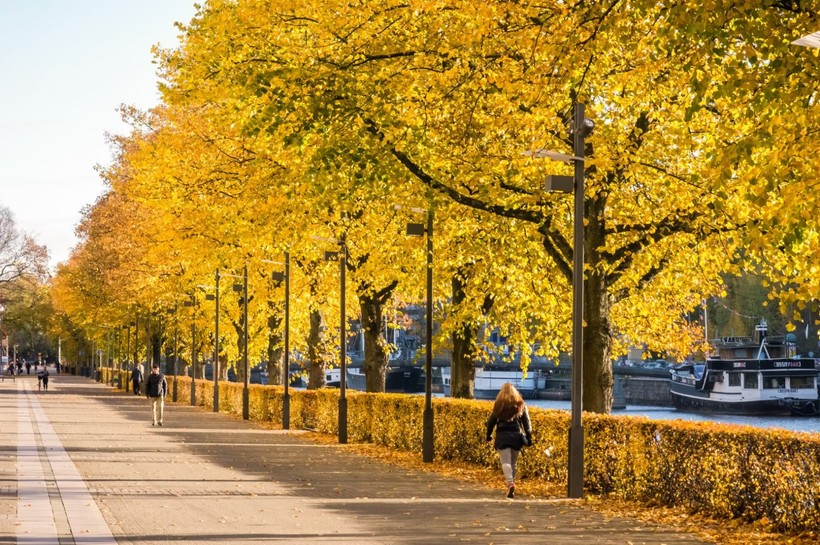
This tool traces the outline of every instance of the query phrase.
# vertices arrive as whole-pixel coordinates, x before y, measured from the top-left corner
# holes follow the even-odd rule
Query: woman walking
[[[532,430],[527,408],[521,395],[511,383],[505,383],[501,388],[496,398],[492,413],[486,424],[486,440],[491,442],[494,429],[495,435],[494,447],[499,455],[507,489],[507,498],[514,498],[515,492],[515,481],[517,460],[522,447],[532,445]]]

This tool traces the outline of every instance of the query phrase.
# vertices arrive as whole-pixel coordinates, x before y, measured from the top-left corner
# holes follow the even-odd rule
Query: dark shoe
[[[511,484],[508,488],[507,496],[506,497],[512,500],[515,496],[515,488],[514,484]]]
[[[152,422],[152,426],[156,426],[156,422]]]
[[[159,426],[163,426],[163,423],[161,422],[158,423]]]

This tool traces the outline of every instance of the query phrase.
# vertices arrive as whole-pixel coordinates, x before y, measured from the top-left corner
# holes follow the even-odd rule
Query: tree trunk
[[[457,398],[474,399],[476,342],[477,329],[467,324],[463,325],[453,333],[453,348],[451,368],[450,391],[450,397]]]
[[[477,341],[480,325],[471,323],[462,323],[453,333],[453,348],[451,368],[451,397],[473,399],[475,382],[475,365],[478,358],[478,350]],[[466,295],[465,291],[471,272],[471,264],[460,267],[452,279],[452,302],[456,307],[464,302]],[[485,297],[481,310],[485,316],[490,312],[494,299],[488,293]]]
[[[383,303],[380,297],[359,295],[364,343],[364,368],[366,380],[366,392],[385,392],[385,386],[387,369],[389,362],[389,353],[386,345],[383,318]]]
[[[308,362],[309,368],[308,385],[308,389],[317,389],[326,386],[325,375],[328,364],[325,343],[326,345],[325,334],[326,328],[323,316],[319,310],[312,310],[310,314],[310,330],[308,338]]]
[[[610,317],[609,283],[605,272],[597,264],[604,262],[604,258],[600,253],[600,248],[605,248],[605,239],[604,210],[606,203],[605,197],[587,199],[585,215],[588,221],[585,231],[585,280],[584,289],[583,392],[583,409],[590,412],[607,413],[611,411],[613,396],[612,391],[614,380],[611,360],[612,340],[612,327]]]
[[[151,361],[155,364],[160,364],[161,362],[163,338],[163,329],[160,324],[157,323],[155,328],[153,328],[151,336],[151,344],[152,352]]]
[[[474,399],[475,374],[475,360],[477,329],[469,324],[462,323],[453,333],[453,347],[451,367],[450,396],[456,398]],[[466,277],[469,272],[465,267],[461,267],[452,278],[452,300],[455,307],[461,305],[465,299]]]
[[[227,356],[220,354],[219,375],[219,380],[224,382],[228,382],[228,367]]]
[[[164,351],[165,365],[161,372],[167,375],[172,375],[174,371],[174,366],[173,361],[174,355],[173,344],[166,339],[165,337],[163,343]],[[118,357],[119,362],[118,366],[123,366],[125,365],[121,347],[121,338],[117,350]]]
[[[268,310],[268,317],[267,330],[268,342],[266,351],[267,357],[267,363],[266,370],[268,374],[268,384],[273,385],[284,385],[284,332],[284,304],[268,300],[267,304]],[[279,287],[278,283],[274,281],[273,287]]]
[[[244,383],[245,375],[244,362],[243,358],[244,350],[244,338],[242,325],[241,321],[232,321],[232,324],[237,334],[237,355],[238,353],[237,361],[234,367],[237,383]]]
[[[267,357],[267,363],[268,383],[272,385],[284,385],[284,379],[283,367],[284,361],[284,348],[282,344],[282,337],[278,330],[278,325],[270,331],[268,336]]]
[[[584,315],[585,325],[584,336],[583,409],[590,412],[607,413],[611,411],[613,399],[612,390],[614,380],[611,359],[612,342],[611,337],[610,307],[605,281],[593,273],[589,277],[585,285],[585,300]]]

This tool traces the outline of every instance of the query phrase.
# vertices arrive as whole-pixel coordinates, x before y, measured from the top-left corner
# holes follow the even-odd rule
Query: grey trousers
[[[520,451],[510,448],[498,449],[498,452],[501,463],[502,470],[507,486],[508,486],[514,483],[516,474],[516,467],[517,461]]]

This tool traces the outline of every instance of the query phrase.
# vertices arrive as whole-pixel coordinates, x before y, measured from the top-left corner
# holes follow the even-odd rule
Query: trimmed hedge
[[[780,531],[820,531],[820,436],[735,426],[678,421],[653,421],[643,418],[585,413],[585,491],[654,505],[675,506],[717,517],[767,522]],[[348,390],[348,441],[368,442],[400,450],[421,452],[424,397],[399,394],[370,394]],[[435,398],[435,453],[440,459],[457,460],[491,467],[498,466],[497,455],[483,437],[491,402]],[[566,412],[531,408],[535,445],[520,458],[519,477],[561,483],[567,482],[568,432],[571,416]],[[291,428],[313,429],[328,434],[338,434],[338,389],[311,390],[291,390]],[[250,385],[250,419],[282,424],[283,387]],[[242,416],[242,384],[220,382],[220,411]],[[213,382],[197,379],[197,405],[212,409]],[[178,402],[189,403],[191,378],[177,376]],[[110,384],[110,369],[102,369],[101,380]],[[123,372],[120,383],[124,385],[128,375]]]

